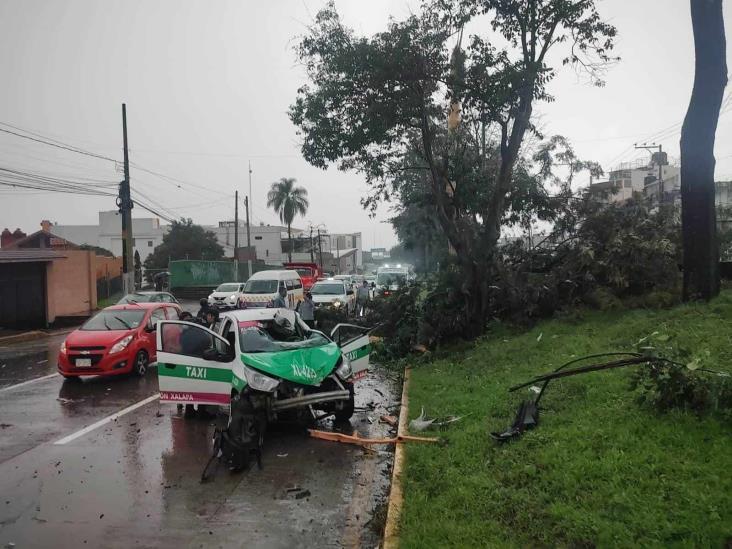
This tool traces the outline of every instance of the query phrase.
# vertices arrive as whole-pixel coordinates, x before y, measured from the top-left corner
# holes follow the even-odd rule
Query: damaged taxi
[[[222,314],[212,329],[190,322],[170,320],[160,322],[157,337],[158,376],[161,401],[190,405],[229,405],[228,427],[222,433],[222,451],[233,469],[243,467],[251,454],[258,455],[268,423],[280,420],[313,421],[334,415],[337,420],[348,420],[354,412],[354,381],[365,374],[369,364],[370,342],[367,328],[341,323],[328,335],[308,327],[295,312],[287,309],[261,308],[231,311]]]

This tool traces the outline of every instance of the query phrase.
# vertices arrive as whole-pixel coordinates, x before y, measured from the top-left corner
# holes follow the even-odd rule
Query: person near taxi
[[[287,297],[287,288],[283,285],[279,286],[278,296],[272,300],[272,308],[288,308]]]
[[[201,298],[200,303],[200,308],[196,316],[197,319],[205,323],[207,313],[211,310],[210,306],[206,298]]]
[[[204,326],[205,325],[208,329],[213,330],[215,325],[218,320],[218,312],[214,310],[210,310],[206,312],[205,322]]]
[[[315,326],[315,319],[314,317],[315,307],[310,290],[304,293],[304,300],[298,303],[297,310],[299,313],[302,320],[313,330]]]
[[[367,281],[364,278],[362,285],[358,287],[357,291],[356,302],[356,311],[359,316],[363,316],[366,306],[370,299],[370,288]]]

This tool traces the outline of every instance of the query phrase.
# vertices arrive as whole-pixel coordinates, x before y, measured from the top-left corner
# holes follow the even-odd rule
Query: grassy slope
[[[548,371],[576,356],[601,352],[630,350],[638,339],[656,330],[673,336],[679,344],[696,350],[709,349],[719,368],[732,372],[732,290],[708,305],[681,306],[672,310],[585,314],[580,321],[545,321],[527,333],[512,335],[506,330],[494,331],[472,349],[413,369],[410,396],[410,419],[416,416],[424,405],[429,415],[472,414],[446,432],[448,446],[416,445],[408,446],[401,547],[558,546],[721,546],[732,533],[732,428],[716,420],[679,412],[663,416],[637,406],[628,388],[631,368],[588,374],[552,382],[543,398],[540,426],[516,442],[499,446],[487,437],[490,430],[501,430],[511,423],[518,402],[529,393],[508,394],[508,386]]]

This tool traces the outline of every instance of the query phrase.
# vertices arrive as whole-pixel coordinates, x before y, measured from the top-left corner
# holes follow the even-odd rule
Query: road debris
[[[331,432],[308,429],[310,437],[337,442],[353,444],[366,446],[370,445],[389,444],[394,444],[406,442],[423,442],[438,443],[442,439],[430,437],[422,437],[407,435],[402,435],[392,438],[364,438],[357,435],[349,435],[342,433]]]
[[[425,413],[423,406],[420,416],[410,421],[409,425],[410,431],[420,432],[428,429],[432,427],[446,428],[449,425],[460,420],[466,416],[456,416],[452,415],[440,418],[427,419]]]
[[[398,424],[398,418],[394,416],[390,415],[382,415],[380,418],[380,422],[388,424],[392,426],[397,426]]]

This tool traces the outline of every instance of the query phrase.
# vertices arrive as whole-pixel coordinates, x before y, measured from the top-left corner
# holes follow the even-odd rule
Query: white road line
[[[63,445],[79,438],[92,431],[125,415],[158,399],[160,395],[158,393],[147,398],[119,411],[78,431],[58,440],[53,443],[55,445]]]
[[[0,388],[0,392],[2,392],[14,389],[31,384],[36,382],[45,380],[53,378],[59,376],[58,372],[48,375],[36,378],[23,382],[13,385],[6,387]]]

